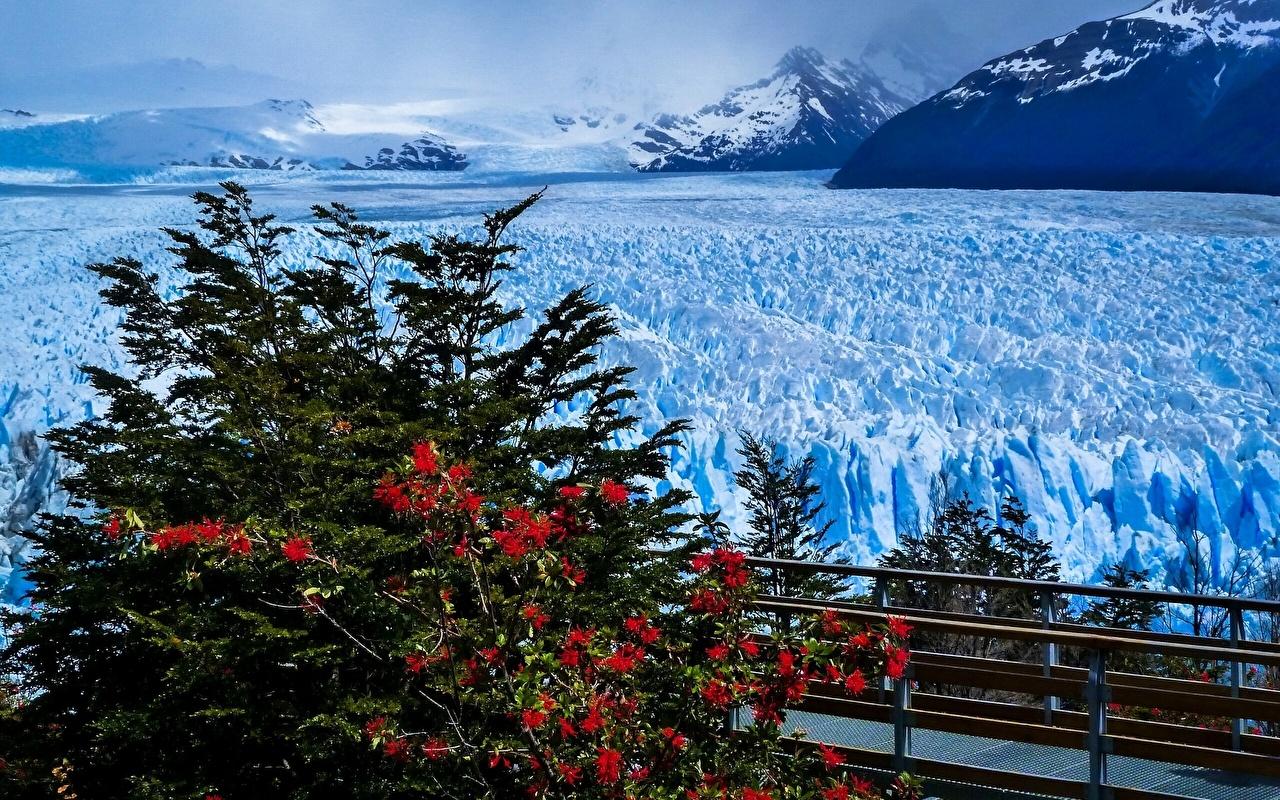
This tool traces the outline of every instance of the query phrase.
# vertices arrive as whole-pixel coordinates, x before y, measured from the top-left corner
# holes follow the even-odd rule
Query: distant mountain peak
[[[692,114],[658,114],[651,123],[637,127],[641,134],[629,147],[630,162],[640,171],[712,171],[818,169],[838,166],[870,132],[910,103],[885,87],[873,74],[848,61],[832,62],[812,47],[795,47],[783,54],[771,76],[729,91],[720,101],[707,105]]]
[[[825,65],[827,61],[823,54],[814,48],[798,45],[787,51],[777,63],[776,72],[812,72]]]
[[[894,119],[866,141],[833,180],[834,185],[854,187],[1067,188],[1280,193],[1280,105],[1280,0],[1158,0],[1133,13],[1083,24],[1069,32],[992,59],[951,87]]]

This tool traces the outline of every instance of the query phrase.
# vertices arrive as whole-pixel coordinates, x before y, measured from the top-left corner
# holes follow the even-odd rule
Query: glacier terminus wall
[[[690,488],[703,508],[723,507],[730,523],[741,518],[732,484],[738,428],[774,435],[792,455],[813,454],[838,537],[851,557],[866,564],[923,520],[936,474],[989,507],[1007,492],[1018,495],[1066,565],[1066,578],[1089,581],[1117,559],[1161,572],[1180,557],[1177,532],[1194,520],[1223,571],[1240,552],[1271,559],[1280,553],[1280,202],[1265,197],[1071,192],[828,191],[822,173],[644,178],[622,176],[557,183],[511,232],[526,250],[504,290],[508,301],[538,310],[566,289],[585,283],[617,311],[623,335],[603,356],[636,364],[637,409],[651,431],[662,418],[689,417],[693,427],[666,483]],[[0,338],[0,581],[8,603],[21,591],[12,571],[29,552],[22,537],[38,507],[58,508],[57,464],[39,438],[48,427],[101,411],[74,367],[83,362],[121,366],[112,317],[95,302],[96,283],[81,265],[116,255],[138,256],[165,274],[159,225],[190,225],[192,185],[0,188],[0,281],[7,305],[6,335]],[[488,181],[436,175],[371,184],[337,176],[291,176],[257,187],[258,204],[297,225],[311,203],[340,199],[407,239],[475,224],[481,214],[543,185],[541,175]],[[322,244],[303,228],[284,255],[295,266]]]

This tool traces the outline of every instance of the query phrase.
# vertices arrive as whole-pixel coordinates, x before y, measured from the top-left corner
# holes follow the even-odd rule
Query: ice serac
[[[59,513],[65,506],[65,496],[57,488],[57,459],[45,442],[29,430],[12,437],[0,421],[0,499],[5,505],[0,505],[0,605],[18,605],[27,588],[22,576],[22,566],[32,554],[32,547],[26,536],[37,522],[38,513]]]
[[[954,87],[895,117],[868,138],[831,182],[836,187],[1070,188],[1280,193],[1280,146],[1274,133],[1280,125],[1280,0],[1160,0],[1135,13],[1083,25],[1071,31],[993,60],[960,80]]]
[[[887,88],[871,71],[848,61],[829,61],[813,48],[796,47],[785,54],[770,77],[730,91],[721,101],[686,115],[663,114],[641,127],[629,148],[630,163],[639,171],[720,171],[821,169],[839,166],[870,133],[911,102]]]

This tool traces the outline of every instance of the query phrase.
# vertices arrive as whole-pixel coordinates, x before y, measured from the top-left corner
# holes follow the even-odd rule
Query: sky
[[[938,58],[970,70],[990,58],[1064,32],[1082,23],[1136,10],[1147,0],[684,0],[468,0],[308,0],[304,3],[275,0],[0,0],[0,107],[6,107],[6,94],[29,104],[44,92],[47,105],[118,105],[145,96],[147,83],[165,79],[120,66],[180,58],[228,68],[206,77],[244,91],[286,92],[315,101],[387,102],[453,96],[477,96],[545,101],[570,99],[589,84],[597,94],[643,95],[678,108],[715,100],[726,88],[762,78],[785,51],[795,45],[813,46],[832,57],[857,57],[872,36],[943,43]],[[217,95],[194,87],[189,105]]]

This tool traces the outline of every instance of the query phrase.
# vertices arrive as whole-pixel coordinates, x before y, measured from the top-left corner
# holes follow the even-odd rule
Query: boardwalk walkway
[[[1086,782],[1089,771],[1088,754],[1081,750],[1007,741],[938,731],[916,730],[913,734],[912,751],[915,757]],[[1165,794],[1173,798],[1194,798],[1201,800],[1280,800],[1280,780],[1256,776],[1132,758],[1113,756],[1109,761],[1110,780],[1114,784]],[[803,712],[790,712],[787,727],[804,729],[809,739],[860,749],[889,753],[893,748],[893,725]],[[959,797],[941,793],[942,800],[963,800],[992,797],[991,790],[978,788]],[[1030,797],[1011,793],[1001,793],[1005,797]]]

